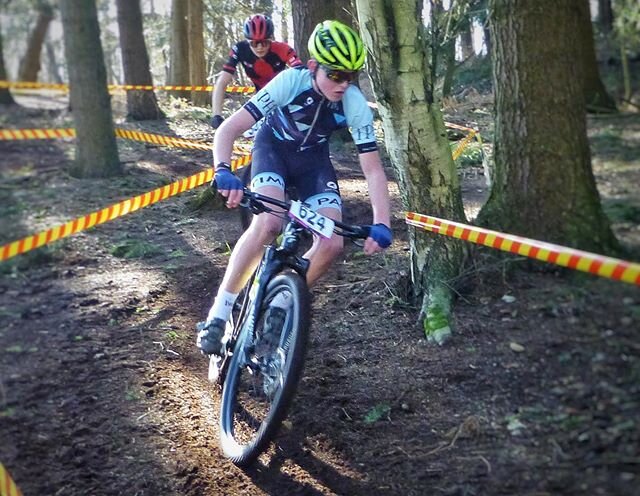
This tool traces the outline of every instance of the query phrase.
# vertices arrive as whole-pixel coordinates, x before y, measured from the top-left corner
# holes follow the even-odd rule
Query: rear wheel
[[[305,280],[295,272],[287,272],[277,276],[268,284],[266,294],[255,321],[255,342],[249,343],[249,332],[243,331],[235,346],[223,388],[220,419],[221,445],[226,456],[239,466],[248,466],[267,448],[285,417],[302,373],[307,344],[310,322],[310,297]],[[280,292],[287,294],[291,302],[289,309],[281,313],[283,317],[279,325],[273,325],[274,318],[265,319],[271,300]],[[265,320],[271,324],[265,327]]]

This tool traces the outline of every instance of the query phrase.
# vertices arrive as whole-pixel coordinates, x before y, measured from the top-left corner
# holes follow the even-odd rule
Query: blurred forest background
[[[314,292],[314,329],[302,385],[283,435],[257,470],[242,472],[220,457],[216,424],[219,394],[207,380],[206,359],[195,349],[195,324],[206,314],[241,227],[237,213],[223,208],[197,208],[209,187],[190,191],[0,263],[0,458],[25,494],[158,494],[465,495],[637,495],[639,486],[640,302],[637,286],[572,271],[437,236],[406,226],[404,212],[419,212],[636,261],[640,259],[640,8],[639,0],[281,0],[96,0],[100,42],[65,61],[62,18],[94,5],[86,0],[0,0],[0,81],[71,83],[71,92],[0,87],[0,137],[27,129],[76,129],[76,139],[0,139],[0,244],[8,243],[211,169],[210,93],[205,91],[107,91],[106,84],[149,84],[127,74],[125,25],[140,4],[145,46],[128,69],[141,69],[148,53],[150,80],[155,86],[212,84],[249,13],[271,14],[278,40],[289,41],[306,61],[306,39],[317,21],[335,17],[359,27],[370,53],[359,84],[376,112],[375,127],[390,182],[395,242],[384,254],[370,259],[353,246]],[[370,223],[369,198],[352,143],[336,135],[331,148],[350,222]],[[114,127],[198,141],[201,149],[179,149],[114,137]],[[130,113],[130,95],[153,96],[151,112]],[[92,146],[82,160],[72,160],[84,142],[95,146],[96,137],[111,138],[111,147]],[[77,18],[63,26],[68,39],[88,34]],[[75,89],[90,103],[101,98],[101,109],[69,105]],[[245,103],[247,95],[228,94],[224,115]],[[101,48],[104,71],[86,69]],[[440,314],[429,307],[434,289],[444,302]],[[393,53],[403,36],[413,49]],[[83,114],[104,120],[82,126]],[[432,331],[452,328],[451,339]],[[251,84],[239,69],[237,84]],[[452,316],[442,316],[451,299]]]
[[[267,13],[274,21],[276,39],[290,44],[306,57],[306,48],[294,34],[291,0],[266,1],[203,0],[202,33],[205,39],[201,62],[205,68],[206,80],[193,80],[186,74],[177,74],[172,78],[171,56],[178,44],[171,41],[182,35],[172,21],[173,4],[187,3],[168,0],[141,0],[146,45],[154,84],[210,84],[226,59],[231,45],[242,38],[242,25],[247,16],[253,13]],[[473,91],[491,92],[490,38],[486,0],[448,1],[424,1],[423,18],[429,29],[430,43],[436,54],[434,68],[440,78],[440,87],[444,96],[463,97]],[[35,81],[57,83],[68,81],[63,45],[61,19],[53,1],[42,0],[1,0],[0,5],[0,29],[2,34],[7,78],[12,81]],[[640,57],[639,6],[635,0],[590,0],[595,43],[603,81],[607,90],[619,105],[630,105],[637,110],[638,100],[638,71],[634,70]],[[98,0],[97,4],[108,84],[125,84],[119,40],[116,4],[113,0]],[[334,16],[355,23],[354,6],[347,0],[327,2],[296,2],[328,14],[334,9]],[[239,84],[249,84],[241,70],[237,72]]]

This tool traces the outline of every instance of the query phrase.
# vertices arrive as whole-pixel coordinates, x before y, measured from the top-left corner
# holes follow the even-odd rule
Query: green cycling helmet
[[[346,71],[358,71],[364,65],[365,55],[365,51],[363,43],[358,33],[348,26],[338,21],[332,20],[326,20],[316,26],[310,37],[308,44],[309,53],[313,59],[317,60],[320,64],[328,67],[334,69]]]

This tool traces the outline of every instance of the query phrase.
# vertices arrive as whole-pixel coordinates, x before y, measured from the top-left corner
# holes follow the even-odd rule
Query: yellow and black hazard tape
[[[117,85],[113,84],[108,86],[109,91],[122,90],[126,91],[131,90],[152,90],[175,91],[212,91],[215,86],[209,85],[131,85],[126,84],[122,85]],[[68,91],[70,85],[64,84],[45,83],[33,82],[13,82],[0,80],[0,89],[4,88],[25,89],[46,89],[53,90]],[[247,94],[255,92],[255,87],[251,86],[226,86],[226,92],[231,93],[238,93]]]
[[[125,139],[181,148],[187,148],[208,151],[212,149],[212,145],[206,142],[184,138],[153,134],[140,131],[130,130],[122,128],[115,128],[115,135]],[[74,128],[60,128],[58,129],[0,129],[0,141],[47,139],[75,138],[76,134]],[[234,153],[241,154],[249,154],[251,150],[251,144],[241,143],[234,145]]]
[[[0,89],[7,89],[11,88],[18,89],[46,89],[53,90],[68,91],[68,85],[66,84],[49,83],[29,82],[12,82],[4,80],[0,80]]]
[[[47,139],[76,138],[75,129],[71,128],[60,128],[56,129],[0,129],[0,141],[24,140]]]
[[[204,142],[182,138],[170,137],[171,136],[158,135],[137,131],[129,130],[121,128],[116,128],[115,131],[116,136],[126,139],[174,147],[196,149],[208,151],[212,149],[212,145]]]
[[[211,181],[214,173],[213,169],[207,170],[151,191],[123,201],[100,210],[72,220],[66,223],[10,243],[0,246],[0,261],[4,261],[17,255],[25,253],[39,247],[120,217]],[[235,170],[248,164],[251,159],[249,155],[232,161],[232,169]]]
[[[472,139],[476,136],[477,132],[475,130],[471,130],[463,140],[461,140],[452,154],[453,160],[457,160],[464,150],[468,145]]]
[[[416,213],[408,212],[405,217],[406,223],[434,233],[456,238],[508,252],[517,254],[549,263],[640,286],[640,264],[553,244],[458,223]]]
[[[122,138],[132,140],[174,147],[197,149],[206,151],[211,150],[211,144],[205,142],[163,135],[152,134],[144,132],[119,128],[115,128],[115,135]],[[0,129],[0,141],[16,140],[75,138],[76,134],[74,128],[61,128],[59,129]]]
[[[449,128],[465,131],[469,132],[473,131],[477,131],[475,129],[457,124],[445,121],[445,126]]]
[[[460,142],[455,149],[452,154],[454,160],[457,160],[464,150],[475,136],[481,146],[482,144],[481,137],[479,131],[475,129],[457,124],[448,122],[445,122],[445,126],[449,128],[465,131],[468,133]]]
[[[0,463],[0,496],[22,496],[22,493],[10,476],[8,472],[2,463]]]

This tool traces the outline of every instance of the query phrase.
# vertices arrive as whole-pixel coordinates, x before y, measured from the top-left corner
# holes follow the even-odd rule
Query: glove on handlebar
[[[211,120],[210,122],[213,129],[217,129],[222,123],[224,121],[224,117],[223,117],[220,115],[214,115]]]
[[[243,190],[243,184],[241,180],[228,169],[224,168],[218,168],[215,173],[214,180],[215,185],[218,190]]]
[[[376,241],[381,248],[387,248],[391,245],[393,237],[392,231],[389,227],[381,223],[369,226],[369,236],[375,241]]]

